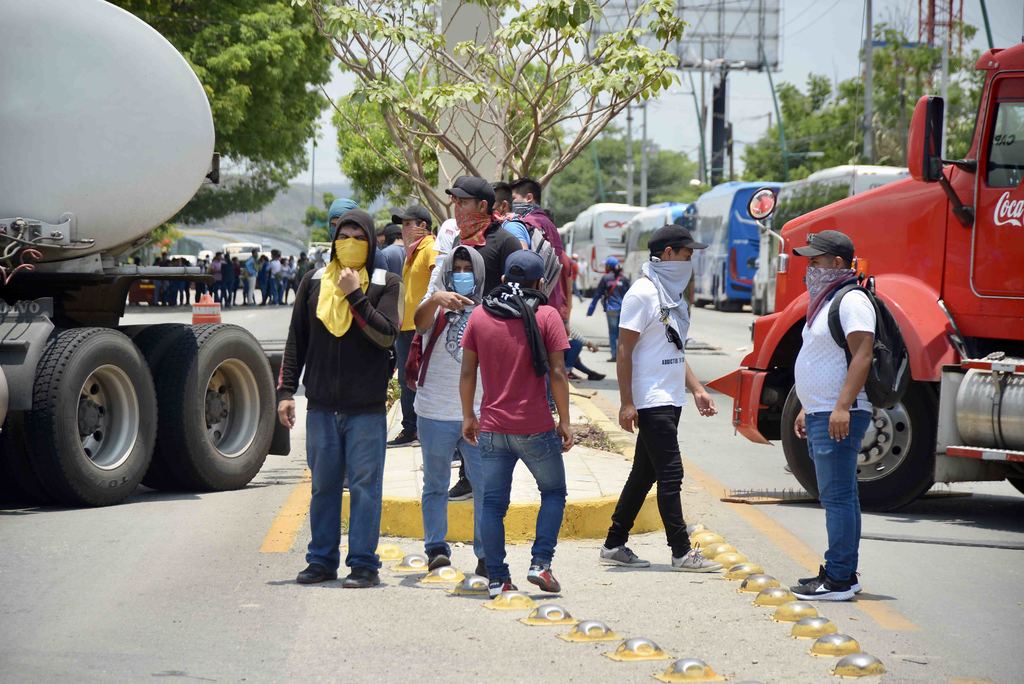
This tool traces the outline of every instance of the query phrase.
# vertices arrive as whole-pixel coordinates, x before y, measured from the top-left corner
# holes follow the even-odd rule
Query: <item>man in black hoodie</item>
[[[343,481],[347,474],[352,499],[346,563],[352,570],[342,585],[347,588],[363,588],[378,585],[380,562],[375,552],[379,536],[386,434],[386,388],[393,371],[391,350],[401,321],[399,277],[374,267],[376,244],[373,221],[366,212],[356,209],[342,213],[336,229],[328,266],[306,274],[297,293],[278,386],[280,421],[291,429],[295,423],[294,397],[303,368],[307,410],[307,461],[312,473],[312,497],[310,505],[311,540],[306,557],[309,566],[298,575],[297,583],[310,584],[336,579],[340,561],[341,505]]]

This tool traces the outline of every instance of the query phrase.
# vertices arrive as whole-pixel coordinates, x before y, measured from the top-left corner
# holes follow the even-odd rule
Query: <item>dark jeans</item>
[[[404,370],[411,346],[412,339],[415,334],[414,330],[400,332],[396,340],[397,360],[398,364],[397,369],[398,377],[401,387],[402,428],[405,433],[417,434],[417,418],[414,406],[416,392],[408,387],[404,380],[405,374]]]
[[[617,358],[617,343],[619,334],[618,330],[621,310],[607,310],[606,315],[608,327],[609,340],[611,359],[614,360]]]
[[[682,511],[680,492],[683,472],[677,434],[681,408],[672,405],[637,410],[639,427],[635,453],[631,470],[619,498],[605,544],[608,549],[623,545],[627,542],[630,531],[652,485],[657,484],[657,503],[666,534],[667,542],[676,558],[684,556],[691,548]]]
[[[376,551],[379,539],[386,432],[386,417],[384,413],[346,414],[309,409],[306,416],[307,434],[307,462],[312,474],[310,512],[311,539],[306,556],[306,562],[320,564],[332,570],[339,568],[343,480],[348,477],[350,498],[350,518],[346,564],[351,568],[359,567],[375,571],[381,567]]]

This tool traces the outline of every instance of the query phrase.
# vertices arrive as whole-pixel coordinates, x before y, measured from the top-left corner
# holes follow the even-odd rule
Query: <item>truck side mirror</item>
[[[768,218],[774,212],[776,205],[776,194],[771,188],[759,188],[752,196],[748,204],[748,213],[754,220],[761,221]]]
[[[908,166],[911,177],[921,182],[938,182],[942,177],[942,165],[941,154],[943,133],[942,128],[944,101],[941,97],[922,96],[916,104],[908,133]]]

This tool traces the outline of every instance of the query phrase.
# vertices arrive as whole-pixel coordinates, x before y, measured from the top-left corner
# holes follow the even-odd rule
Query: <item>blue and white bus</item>
[[[739,311],[743,305],[751,302],[754,275],[757,267],[760,233],[757,224],[747,214],[747,205],[754,192],[764,186],[778,191],[782,184],[775,182],[734,182],[722,183],[703,194],[696,202],[696,222],[695,239],[709,245],[707,249],[694,251],[694,265],[695,303],[700,306],[710,304],[717,309]]]

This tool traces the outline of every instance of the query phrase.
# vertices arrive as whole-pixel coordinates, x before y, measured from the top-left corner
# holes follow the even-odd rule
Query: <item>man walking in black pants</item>
[[[623,298],[619,327],[617,370],[621,404],[618,423],[630,433],[637,427],[638,435],[632,469],[622,490],[600,558],[600,564],[633,567],[648,567],[650,563],[637,557],[626,545],[630,531],[651,487],[657,482],[657,503],[672,554],[671,565],[675,570],[687,572],[712,572],[721,569],[721,565],[703,557],[699,549],[691,546],[682,512],[680,493],[683,471],[678,442],[678,424],[687,388],[691,392],[701,416],[711,416],[717,413],[713,401],[685,361],[684,349],[689,327],[689,315],[684,293],[693,271],[691,260],[693,250],[708,247],[695,241],[688,230],[678,225],[667,225],[655,231],[649,242],[651,257],[641,268],[642,275]]]

